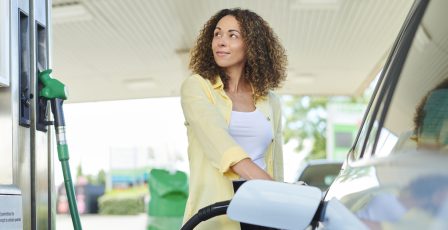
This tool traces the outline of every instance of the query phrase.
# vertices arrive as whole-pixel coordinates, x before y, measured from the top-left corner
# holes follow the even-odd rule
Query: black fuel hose
[[[201,209],[193,216],[182,226],[181,230],[191,230],[193,229],[199,224],[203,221],[207,220],[216,216],[222,215],[226,214],[227,209],[230,202],[230,200],[226,201],[224,201],[215,203],[211,205],[205,207]]]

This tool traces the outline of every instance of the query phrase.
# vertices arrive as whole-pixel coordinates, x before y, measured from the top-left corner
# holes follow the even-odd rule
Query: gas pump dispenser
[[[39,85],[37,65],[47,69],[51,66],[50,50],[51,44],[50,34],[51,5],[51,0],[0,0],[0,150],[0,229],[54,229],[56,212],[55,197],[56,192],[53,177],[53,165],[52,130],[47,128],[50,112],[46,98],[40,97],[38,92],[44,85]]]

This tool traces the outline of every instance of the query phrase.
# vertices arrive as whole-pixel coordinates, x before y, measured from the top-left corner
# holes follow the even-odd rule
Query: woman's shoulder
[[[182,85],[197,84],[207,85],[211,85],[211,81],[210,80],[203,77],[199,74],[192,74],[183,81]]]
[[[193,74],[184,79],[184,82],[194,82],[205,81],[207,80],[200,75],[198,74]]]
[[[280,104],[280,98],[274,91],[270,90],[269,90],[267,95],[268,99],[272,102],[270,103]]]
[[[274,91],[270,90],[269,89],[267,96],[268,100],[274,111],[280,111],[282,107],[281,105],[281,101],[279,96]]]
[[[195,94],[201,91],[206,91],[206,92],[210,91],[211,85],[210,81],[209,80],[202,77],[202,76],[198,74],[195,74],[191,75],[185,79],[184,80],[181,86],[181,96],[187,94]]]
[[[197,74],[193,74],[184,79],[182,84],[182,88],[187,87],[193,85],[203,84],[206,83],[207,80],[202,77],[201,75]]]

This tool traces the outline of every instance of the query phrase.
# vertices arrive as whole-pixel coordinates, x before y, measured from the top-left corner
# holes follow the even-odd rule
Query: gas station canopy
[[[118,0],[99,1],[95,0],[53,0],[53,64],[54,74],[70,88],[70,98],[67,103],[80,102],[178,96],[181,81],[191,73],[187,68],[189,53],[202,26],[212,15],[221,9],[238,7],[250,9],[264,18],[273,28],[287,51],[288,59],[288,79],[278,93],[300,95],[360,95],[381,69],[387,55],[412,4],[411,0],[398,0],[394,1],[382,0],[288,0],[284,1],[264,0],[197,0],[193,1],[175,0],[134,0],[130,1]]]

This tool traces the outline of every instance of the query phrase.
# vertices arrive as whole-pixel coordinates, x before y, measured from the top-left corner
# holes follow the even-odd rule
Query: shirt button
[[[274,141],[273,137],[271,140],[272,144]]]
[[[267,119],[269,122],[271,120],[269,116],[268,115]]]

